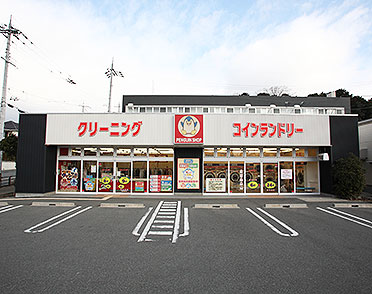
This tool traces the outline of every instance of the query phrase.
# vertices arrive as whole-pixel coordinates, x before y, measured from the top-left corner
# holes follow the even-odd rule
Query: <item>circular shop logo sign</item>
[[[178,129],[181,134],[185,137],[194,137],[200,130],[200,125],[199,121],[196,117],[188,115],[181,118],[178,123]]]

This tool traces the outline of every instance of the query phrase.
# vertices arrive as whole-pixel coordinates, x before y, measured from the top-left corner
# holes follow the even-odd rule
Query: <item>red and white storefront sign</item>
[[[224,146],[330,146],[330,138],[329,115],[280,115],[258,114],[181,114],[162,113],[140,114],[118,113],[102,114],[47,114],[46,145],[104,146],[163,146],[186,145]]]
[[[174,144],[203,144],[203,115],[175,115],[175,135]]]

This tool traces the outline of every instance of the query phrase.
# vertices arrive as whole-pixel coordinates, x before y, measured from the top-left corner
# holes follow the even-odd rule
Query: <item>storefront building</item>
[[[348,98],[321,98],[226,96],[124,96],[123,101],[123,113],[35,114],[21,115],[19,145],[17,164],[16,194],[52,192],[74,194],[125,194],[172,195],[180,193],[199,193],[205,195],[272,195],[317,194],[321,192],[331,192],[331,176],[330,169],[332,161],[350,152],[358,154],[357,116],[351,115]]]

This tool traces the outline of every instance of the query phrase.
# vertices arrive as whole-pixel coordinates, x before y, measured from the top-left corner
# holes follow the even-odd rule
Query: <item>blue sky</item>
[[[117,110],[123,94],[198,94],[231,95],[247,92],[252,95],[272,86],[286,86],[292,95],[305,96],[310,93],[335,90],[339,88],[345,88],[355,95],[362,95],[368,99],[372,96],[372,6],[371,1],[108,1],[87,1],[3,0],[0,12],[0,22],[7,24],[12,13],[14,26],[23,31],[34,43],[24,45],[16,40],[12,46],[12,60],[17,66],[9,71],[8,99],[16,97],[17,101],[11,100],[15,106],[28,112],[80,112],[84,103],[88,112],[102,112],[106,110],[109,85],[104,73],[114,56],[116,68],[126,74],[124,79],[115,78],[113,92],[113,110]],[[13,109],[7,109],[7,117],[16,120],[18,112]],[[4,55],[6,38],[0,38],[0,53]],[[69,76],[78,84],[72,85],[65,81]]]

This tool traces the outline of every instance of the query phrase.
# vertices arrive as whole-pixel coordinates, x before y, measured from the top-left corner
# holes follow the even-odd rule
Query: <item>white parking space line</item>
[[[183,233],[178,236],[183,237],[188,236],[189,234],[190,227],[189,226],[189,219],[188,208],[184,208],[184,233]]]
[[[359,220],[364,221],[364,222],[372,224],[372,221],[356,216],[352,214],[341,211],[334,208],[328,207],[328,209],[329,209],[336,212],[340,213],[347,216],[352,217]]]
[[[0,214],[3,213],[16,209],[21,208],[19,207],[23,207],[23,205],[13,206],[11,204],[11,206],[5,209],[6,208],[4,208],[0,210]]]
[[[353,219],[349,217],[347,217],[341,214],[340,211],[333,209],[329,207],[326,209],[325,209],[318,207],[316,209],[338,217],[342,218],[351,222],[357,223],[358,224],[372,229],[372,226],[362,222],[355,220],[355,219],[361,219],[369,223],[370,222],[369,220],[365,220],[361,218],[355,216],[351,214],[347,214],[350,216],[354,218],[356,218],[354,219]],[[327,209],[335,210],[336,212],[328,210]],[[345,214],[347,213],[342,213]]]
[[[140,236],[139,231],[141,227],[150,213],[153,208],[154,207],[150,207],[147,212],[141,219],[136,226],[132,232],[132,234],[136,236]]]
[[[24,230],[25,233],[40,233],[45,231],[75,216],[88,210],[92,208],[92,206],[87,207],[68,216],[56,222],[51,224],[44,228],[39,230],[33,230],[36,228],[41,227],[41,226],[59,218],[65,215],[73,212],[82,208],[83,207],[79,206],[72,209],[57,215],[40,223],[35,225],[28,229]]]
[[[267,221],[257,213],[251,209],[250,208],[246,208],[247,210],[275,232],[280,235],[286,237],[295,237],[299,235],[300,234],[284,223],[267,212],[260,208],[257,208],[257,211],[258,210],[266,215],[286,229],[291,232],[290,234],[281,232],[280,230],[273,225]]]
[[[13,207],[13,205],[8,205],[3,207],[2,208],[1,206],[0,211],[8,208]]]

